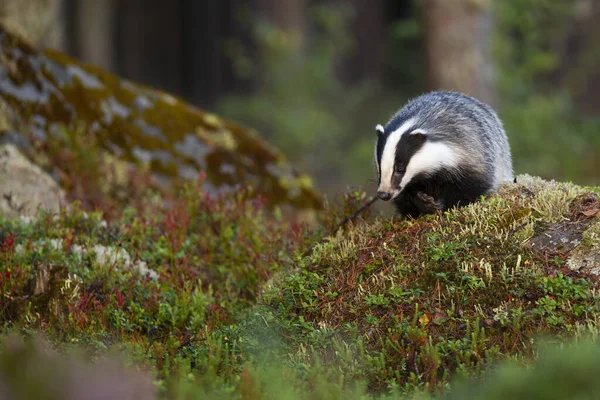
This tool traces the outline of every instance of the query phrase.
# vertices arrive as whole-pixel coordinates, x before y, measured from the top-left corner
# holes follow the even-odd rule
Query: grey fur
[[[487,188],[483,194],[494,192],[502,183],[514,181],[510,147],[502,123],[494,110],[489,106],[469,96],[454,92],[438,91],[422,95],[411,100],[391,118],[384,128],[385,133],[378,135],[378,142],[385,143],[389,135],[406,121],[414,119],[411,130],[418,129],[426,131],[426,141],[442,141],[456,151],[461,156],[458,171],[447,171],[457,176],[456,180],[463,180],[458,187],[469,183],[464,181],[475,175],[486,183]],[[375,159],[379,168],[381,154],[377,154],[377,143]]]

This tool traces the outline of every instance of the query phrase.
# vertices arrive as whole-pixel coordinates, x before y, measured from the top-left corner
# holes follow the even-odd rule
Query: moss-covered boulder
[[[0,24],[0,97],[21,123],[27,124],[33,138],[42,142],[53,136],[59,135],[63,128],[82,130],[93,135],[97,145],[122,159],[147,166],[154,175],[168,180],[194,178],[203,170],[208,178],[206,188],[228,188],[236,185],[251,186],[271,204],[288,204],[301,209],[320,208],[321,199],[313,188],[310,177],[293,170],[281,153],[271,147],[251,130],[194,107],[166,93],[121,79],[96,67],[82,64],[58,52],[50,50],[39,51]]]

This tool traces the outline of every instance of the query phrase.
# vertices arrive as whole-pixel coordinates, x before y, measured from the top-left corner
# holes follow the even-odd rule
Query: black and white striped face
[[[456,165],[457,156],[451,147],[440,141],[429,140],[427,131],[417,125],[415,119],[411,118],[399,124],[389,124],[385,127],[376,125],[377,139],[375,147],[375,159],[377,164],[379,183],[377,195],[381,199],[386,201],[391,200],[398,196],[414,178],[420,175],[431,173],[443,167]]]

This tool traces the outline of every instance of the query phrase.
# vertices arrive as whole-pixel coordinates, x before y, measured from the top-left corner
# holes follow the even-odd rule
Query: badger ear
[[[379,125],[376,125],[375,129],[378,135],[380,135],[384,134],[385,130],[384,132],[384,127],[382,125],[378,124]]]
[[[421,129],[416,129],[412,131],[411,130],[410,135],[420,136],[424,136],[423,137],[427,136],[427,132],[425,130]]]

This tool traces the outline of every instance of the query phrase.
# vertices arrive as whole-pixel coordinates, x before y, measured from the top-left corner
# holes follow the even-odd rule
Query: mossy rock
[[[254,131],[192,106],[169,94],[119,78],[97,67],[83,64],[61,53],[50,50],[39,51],[0,24],[0,97],[20,120],[30,126],[33,133],[39,140],[45,140],[64,127],[84,125],[85,130],[94,134],[97,145],[125,160],[146,166],[157,176],[169,180],[195,178],[203,170],[214,188],[229,188],[236,185],[251,187],[271,204],[288,204],[301,209],[321,208],[321,198],[314,189],[310,178],[292,168],[283,155],[260,138]]]

